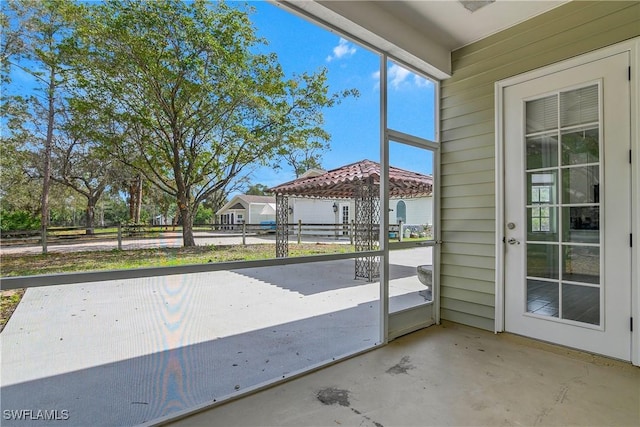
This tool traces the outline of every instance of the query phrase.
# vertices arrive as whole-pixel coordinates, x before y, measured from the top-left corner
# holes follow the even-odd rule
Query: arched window
[[[396,219],[398,223],[401,221],[404,223],[407,223],[406,210],[406,206],[405,202],[401,200],[397,203],[396,210]]]

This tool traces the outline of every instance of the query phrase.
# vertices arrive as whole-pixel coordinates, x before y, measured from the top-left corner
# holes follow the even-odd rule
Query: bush
[[[13,211],[9,211],[2,209],[4,210],[0,210],[0,231],[21,230],[39,230],[41,226],[41,219],[27,211],[21,210]]]
[[[194,224],[210,224],[214,215],[213,209],[201,206],[199,206],[194,220]]]

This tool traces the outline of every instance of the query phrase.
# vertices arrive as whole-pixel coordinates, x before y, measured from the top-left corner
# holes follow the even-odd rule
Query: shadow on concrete
[[[0,398],[3,416],[5,411],[28,409],[33,410],[32,417],[39,410],[58,411],[59,416],[63,410],[68,411],[68,420],[49,421],[35,420],[10,420],[3,417],[2,426],[53,425],[76,426],[132,426],[199,405],[217,401],[255,385],[280,379],[290,374],[343,355],[373,347],[379,343],[379,301],[371,301],[352,308],[231,336],[71,372],[7,386],[0,388]]]
[[[250,268],[238,270],[231,270],[235,273],[267,283],[271,285],[307,296],[323,292],[359,286],[369,283],[362,279],[355,279],[354,260],[340,260],[327,262],[276,266],[268,268]],[[417,276],[416,268],[402,265],[390,264],[390,280]]]

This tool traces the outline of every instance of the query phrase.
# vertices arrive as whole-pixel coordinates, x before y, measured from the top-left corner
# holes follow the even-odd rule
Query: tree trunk
[[[136,200],[135,221],[136,223],[140,223],[141,214],[142,196],[142,179],[141,175],[138,175],[136,180],[137,184],[136,191]]]
[[[140,223],[141,212],[142,196],[142,178],[140,174],[133,179],[129,183],[128,189],[129,195],[129,209],[130,221],[134,223]]]
[[[181,204],[180,213],[182,221],[183,233],[183,247],[191,247],[196,246],[193,231],[193,225],[194,215],[187,206]]]
[[[135,199],[136,201],[135,192],[135,186],[134,182],[136,181],[131,180],[128,184],[128,194],[129,214],[129,218],[130,222],[135,222]]]
[[[89,197],[87,207],[85,211],[85,215],[86,235],[93,235],[94,233],[95,206],[95,201],[90,198]]]
[[[48,227],[49,223],[49,197],[51,181],[51,157],[53,138],[53,134],[55,114],[55,70],[52,66],[50,70],[49,83],[47,94],[48,100],[47,127],[45,145],[43,172],[43,185],[41,199],[41,223],[42,227]]]

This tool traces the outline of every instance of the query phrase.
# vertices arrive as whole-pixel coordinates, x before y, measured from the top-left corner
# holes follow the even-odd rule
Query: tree
[[[31,117],[28,111],[28,106],[24,98],[19,96],[3,96],[3,97],[0,107],[0,114],[2,118],[0,136],[0,143],[2,147],[2,153],[0,157],[0,204],[3,211],[3,218],[5,218],[5,213],[13,210],[26,212],[33,216],[38,216],[40,202],[38,196],[41,190],[37,188],[37,182],[29,176],[26,166],[31,161],[31,156],[26,147],[30,139],[30,132],[25,128],[25,124]]]
[[[20,42],[13,43],[8,49],[3,46],[3,76],[9,66],[17,67],[32,75],[43,96],[39,97],[35,96],[29,98],[34,119],[39,114],[38,110],[44,114],[46,125],[41,140],[43,146],[42,163],[41,222],[43,227],[48,225],[49,211],[49,196],[51,184],[51,155],[55,131],[55,120],[63,102],[60,92],[66,81],[66,63],[61,47],[70,33],[68,12],[74,6],[70,0],[16,0],[7,2],[8,9],[16,17],[20,31]],[[27,59],[32,66],[25,66],[19,59]]]
[[[329,149],[329,145],[318,140],[313,140],[308,142],[304,146],[290,150],[283,150],[281,156],[284,160],[294,171],[296,178],[299,178],[302,174],[311,169],[322,169],[321,162],[322,153]]]
[[[269,187],[263,184],[257,183],[249,186],[245,193],[245,194],[250,195],[267,195]]]
[[[11,64],[20,54],[20,52],[24,50],[23,35],[24,28],[16,22],[12,22],[5,11],[6,4],[3,1],[0,5],[2,9],[0,11],[0,28],[2,28],[2,37],[0,37],[0,83],[5,84],[10,83],[11,79],[10,72],[11,68]],[[3,91],[3,98],[5,91]]]
[[[52,156],[51,179],[56,182],[73,190],[86,199],[85,216],[86,234],[93,234],[96,206],[104,191],[117,180],[119,168],[117,162],[105,155],[101,149],[100,142],[91,139],[84,130],[87,122],[80,114],[74,115],[71,108],[61,114],[64,119],[63,129],[57,136],[52,148]]]
[[[336,104],[343,96],[355,95],[354,90],[328,95],[326,70],[286,79],[275,54],[258,53],[264,42],[256,37],[247,13],[220,2],[212,3],[201,0],[188,3],[177,0],[142,2],[130,0],[110,0],[94,7],[90,23],[78,32],[78,60],[86,67],[82,76],[87,108],[106,110],[121,122],[120,134],[115,133],[110,153],[137,170],[151,183],[175,198],[183,224],[184,246],[195,246],[192,224],[199,205],[216,192],[224,192],[245,170],[257,164],[274,166],[277,156],[291,148],[298,148],[313,139],[328,140],[328,135],[322,128],[322,110]]]

